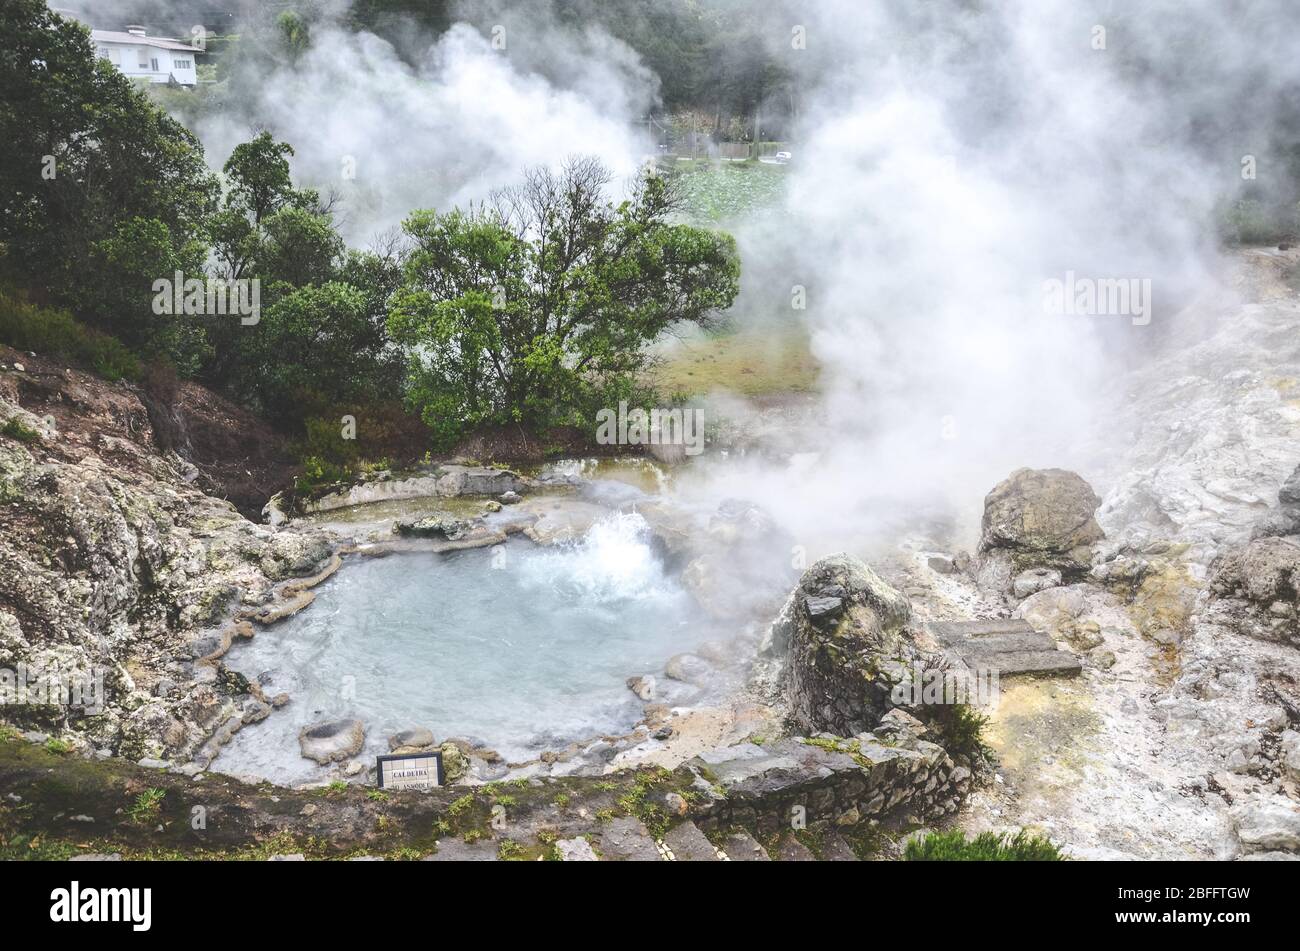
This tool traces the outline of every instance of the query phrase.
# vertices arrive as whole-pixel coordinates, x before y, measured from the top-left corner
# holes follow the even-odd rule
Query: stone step
[[[782,838],[777,847],[774,858],[778,861],[815,861],[816,857],[809,848],[804,845],[794,834],[787,834]]]
[[[1077,676],[1083,666],[1073,654],[1058,649],[1054,640],[1047,634],[1036,630],[1024,619],[999,619],[964,622],[931,622],[929,629],[939,642],[955,653],[972,669],[997,670],[1000,676]]]
[[[449,838],[437,840],[435,853],[424,857],[423,861],[498,861],[498,843],[491,839],[484,839],[471,843],[466,843],[460,839]]]
[[[1035,629],[1025,620],[1017,618],[946,622],[930,622],[928,626],[931,632],[942,642],[960,643],[969,639],[1008,634],[1033,633]]]
[[[721,847],[724,852],[731,861],[771,861],[770,857],[764,848],[751,836],[742,830],[737,830],[727,834]]]
[[[828,831],[822,836],[820,851],[820,857],[822,861],[858,861],[857,855],[842,836],[833,831]]]
[[[952,645],[960,648],[963,652],[994,653],[1005,653],[1025,651],[1052,651],[1057,649],[1056,643],[1049,634],[1032,631],[1003,634],[994,634],[971,639],[959,645]]]
[[[599,842],[596,849],[603,860],[629,861],[660,861],[661,857],[658,848],[642,822],[637,818],[628,816],[614,819],[604,824],[599,835]]]
[[[663,837],[662,842],[673,854],[674,859],[678,861],[720,861],[717,851],[705,836],[693,822],[686,821],[672,828]]]
[[[1078,658],[1066,651],[1052,650],[1048,651],[1015,651],[996,653],[973,652],[963,653],[963,658],[971,669],[997,670],[1000,677],[1023,675],[1060,676],[1075,676],[1081,673],[1082,666]]]

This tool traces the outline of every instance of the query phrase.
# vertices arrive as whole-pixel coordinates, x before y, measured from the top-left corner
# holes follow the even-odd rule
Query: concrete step
[[[736,830],[728,833],[724,839],[721,848],[731,861],[771,861],[770,857],[764,848],[751,836],[742,830]]]
[[[960,645],[953,645],[967,652],[990,653],[1006,653],[1024,651],[1052,651],[1057,649],[1056,643],[1048,634],[1035,631],[1007,634],[994,634],[971,639]]]
[[[720,861],[717,851],[705,836],[694,823],[687,821],[672,828],[663,837],[662,842],[672,853],[675,861]]]
[[[424,857],[423,861],[498,861],[498,843],[492,839],[482,839],[473,843],[466,843],[460,839],[448,838],[436,840],[436,850],[433,854]]]

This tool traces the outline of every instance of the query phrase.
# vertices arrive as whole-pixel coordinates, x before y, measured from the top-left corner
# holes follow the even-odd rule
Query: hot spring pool
[[[670,655],[696,647],[710,635],[693,602],[656,556],[645,521],[637,514],[617,514],[595,524],[583,541],[565,547],[539,548],[526,541],[446,555],[420,553],[352,560],[318,590],[313,606],[230,651],[226,665],[263,685],[267,696],[287,691],[292,701],[267,719],[240,731],[212,765],[217,770],[292,783],[322,777],[326,771],[300,756],[297,735],[302,726],[325,719],[356,716],[366,724],[365,758],[387,751],[386,736],[400,729],[427,726],[437,738],[462,737],[483,742],[514,761],[599,733],[624,733],[642,717],[642,705],[624,685],[629,675],[659,672]]]

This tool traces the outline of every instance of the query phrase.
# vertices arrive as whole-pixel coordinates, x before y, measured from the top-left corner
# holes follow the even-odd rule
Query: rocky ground
[[[1042,575],[1021,577],[1020,591],[1007,590],[1007,568],[986,519],[984,542],[993,544],[970,575],[936,573],[921,553],[904,559],[905,588],[922,593],[922,610],[941,618],[1011,613],[1027,618],[1081,656],[1085,671],[1076,681],[1013,681],[992,714],[991,741],[1002,762],[995,782],[973,796],[962,823],[972,829],[1037,826],[1079,856],[1106,858],[1296,858],[1300,848],[1300,652],[1296,635],[1296,569],[1300,562],[1295,513],[1300,415],[1300,300],[1286,282],[1299,263],[1295,253],[1256,249],[1237,258],[1222,288],[1203,297],[1175,320],[1200,335],[1186,350],[1172,351],[1130,377],[1106,423],[1123,422],[1104,437],[1113,447],[1096,481],[1102,497],[1095,519],[1103,533],[1081,567],[1065,548],[1055,555],[1020,552],[1050,576],[1064,567],[1074,583],[1045,589]]]

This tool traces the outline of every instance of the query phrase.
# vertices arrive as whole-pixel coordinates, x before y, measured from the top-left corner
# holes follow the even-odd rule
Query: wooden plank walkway
[[[930,622],[927,627],[945,649],[954,652],[972,669],[998,670],[1000,676],[1077,676],[1082,668],[1078,658],[1070,652],[1059,650],[1050,636],[1033,628],[1029,623],[1021,619],[1000,619],[990,621]]]

